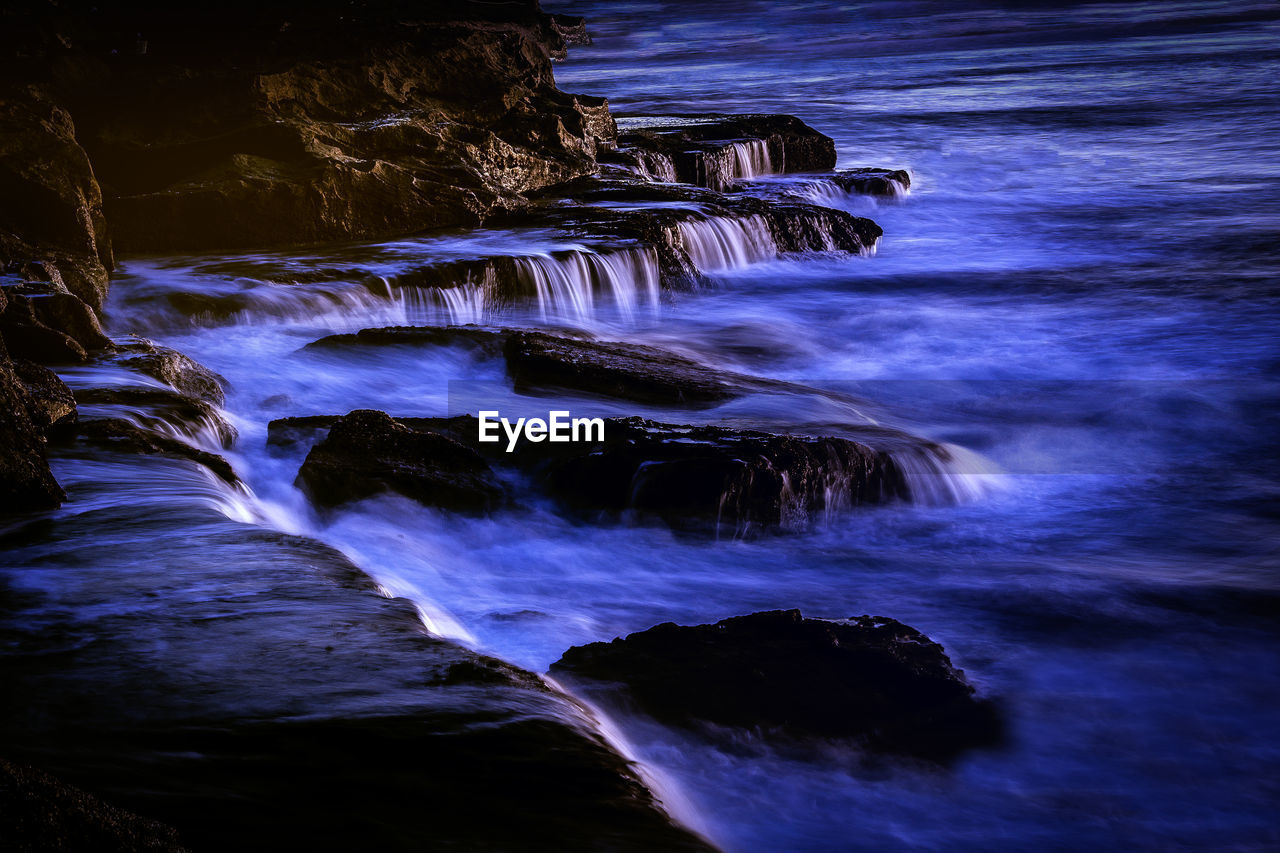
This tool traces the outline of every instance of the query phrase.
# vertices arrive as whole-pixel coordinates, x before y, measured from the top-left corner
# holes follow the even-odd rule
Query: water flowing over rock
[[[59,585],[38,595],[9,595],[0,622],[8,641],[5,701],[0,701],[0,748],[10,760],[36,766],[123,809],[162,821],[195,850],[270,849],[419,851],[443,846],[464,850],[711,850],[704,841],[673,824],[626,758],[600,734],[596,723],[576,702],[532,673],[428,634],[420,611],[404,598],[390,598],[342,555],[315,542],[211,517],[179,503],[154,514],[180,518],[180,525],[153,524],[147,538],[120,537],[120,504],[47,521],[59,533],[89,525],[112,548],[86,547],[70,536],[60,540]],[[141,603],[142,609],[112,610],[94,590],[106,579],[117,601]],[[127,489],[114,498],[128,505],[139,497]]]
[[[735,182],[763,175],[827,170],[836,166],[835,142],[792,115],[673,115],[669,116],[631,116],[619,119],[619,154],[615,161],[628,166],[645,179],[689,183],[719,191],[729,189]]]
[[[140,427],[172,438],[193,439],[215,447],[230,448],[237,438],[237,431],[215,406],[206,401],[164,387],[123,386],[79,389],[75,391],[75,400],[86,417],[118,416]]]
[[[219,406],[225,402],[226,379],[175,350],[140,338],[118,344],[115,348],[115,361],[123,367],[147,375],[164,382],[185,395]]]
[[[999,737],[999,722],[992,705],[974,698],[975,691],[937,643],[912,628],[889,618],[864,616],[841,620],[805,619],[797,609],[757,613],[693,627],[665,623],[620,639],[571,648],[551,668],[552,674],[618,704],[631,705],[669,724],[705,728],[705,724],[760,731],[771,736],[849,738],[867,748],[934,758],[946,758],[967,747],[992,743]]]

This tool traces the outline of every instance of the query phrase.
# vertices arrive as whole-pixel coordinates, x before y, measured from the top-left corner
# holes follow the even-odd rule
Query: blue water
[[[692,415],[619,404],[615,411],[689,420],[833,429],[866,416],[964,449],[955,500],[885,506],[828,519],[808,534],[746,541],[691,541],[655,527],[582,527],[539,507],[465,520],[388,496],[321,518],[291,485],[304,451],[265,448],[268,419],[372,407],[403,415],[444,414],[461,399],[516,404],[499,361],[452,348],[297,353],[321,334],[417,319],[412,308],[368,296],[363,285],[315,297],[262,284],[251,272],[263,264],[340,264],[385,277],[408,263],[483,252],[562,249],[564,237],[488,230],[368,248],[237,258],[237,273],[208,258],[126,259],[107,314],[112,334],[137,332],[182,350],[230,378],[229,414],[242,436],[229,455],[253,494],[210,499],[208,478],[151,486],[241,523],[311,536],[342,549],[389,591],[414,598],[432,629],[541,672],[569,646],[641,630],[664,620],[695,624],[764,608],[798,607],[813,616],[891,615],[941,642],[982,693],[997,698],[1011,723],[1009,741],[943,768],[861,760],[834,745],[824,757],[786,755],[746,738],[734,748],[708,745],[641,719],[615,720],[640,757],[670,780],[669,806],[728,850],[1258,850],[1279,848],[1280,766],[1280,459],[1280,299],[1280,13],[1273,4],[1127,3],[1065,6],[823,2],[720,4],[560,2],[549,10],[587,15],[595,40],[556,69],[561,89],[607,96],[615,113],[790,112],[836,139],[841,166],[908,168],[914,188],[902,201],[851,197],[841,204],[882,224],[886,235],[872,258],[807,257],[757,264],[630,317],[601,312],[583,324],[605,336],[665,345],[734,369],[853,392],[867,404],[849,410],[824,399],[750,399]],[[172,293],[252,294],[238,314],[201,314]],[[92,460],[58,459],[57,474],[72,485],[93,480]],[[98,492],[72,487],[68,513]],[[84,386],[107,381],[91,370],[67,378]]]

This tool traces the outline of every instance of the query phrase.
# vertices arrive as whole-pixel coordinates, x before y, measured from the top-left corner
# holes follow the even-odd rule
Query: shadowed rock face
[[[108,274],[114,266],[111,245],[107,233],[100,190],[88,157],[77,140],[77,130],[68,111],[45,88],[29,78],[33,66],[15,68],[0,59],[0,199],[0,271],[26,281],[45,282],[97,309],[107,293]],[[0,34],[0,51],[10,49],[6,36]],[[0,17],[0,30],[11,22]],[[19,38],[20,34],[12,30],[6,35]]]
[[[358,500],[386,491],[394,491],[428,505],[462,511],[482,511],[496,507],[503,499],[503,489],[487,463],[471,449],[438,433],[414,431],[381,412],[360,409],[334,422],[326,438],[311,449],[299,472],[298,481],[318,504],[328,506]]]
[[[447,225],[476,223],[494,211],[522,206],[522,194],[594,171],[597,145],[612,145],[615,130],[604,100],[561,93],[554,85],[550,59],[564,52],[564,36],[536,4],[297,3],[185,9],[131,3],[100,11],[76,2],[42,21],[72,48],[47,47],[52,88],[76,120],[76,137],[92,161],[116,245],[128,251],[222,248],[380,237]]]
[[[869,748],[938,759],[967,747],[994,741],[1000,729],[992,706],[976,699],[962,672],[954,668],[942,647],[916,630],[891,619],[866,616],[837,621],[804,618],[798,610],[755,613],[693,628],[666,623],[621,639],[571,648],[550,670],[591,692],[633,705],[663,722],[687,727],[707,723],[792,737],[850,738]]]

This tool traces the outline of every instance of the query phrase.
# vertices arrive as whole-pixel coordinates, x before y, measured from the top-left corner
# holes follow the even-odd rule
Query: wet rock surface
[[[13,370],[26,391],[28,410],[36,427],[48,437],[74,431],[77,418],[77,411],[73,393],[52,370],[31,362],[21,360],[13,362]]]
[[[976,698],[972,687],[950,661],[942,647],[918,631],[892,619],[867,616],[838,620],[804,618],[798,609],[756,613],[696,627],[665,623],[611,642],[574,647],[551,667],[551,673],[588,691],[634,707],[668,724],[705,728],[704,724],[759,731],[767,735],[850,739],[867,748],[936,759],[949,757],[964,748],[996,742],[1001,728],[993,706]]]
[[[502,472],[520,472],[569,511],[587,516],[658,518],[678,531],[747,537],[773,529],[802,530],[827,514],[861,505],[911,497],[905,479],[890,455],[846,438],[794,436],[712,426],[681,426],[634,418],[603,418],[605,438],[555,444],[521,442],[509,453],[506,441],[479,442],[477,418],[392,418],[381,412],[360,411],[341,418],[321,416],[279,419],[270,423],[269,440],[280,447],[304,441],[329,428],[329,434],[311,449],[298,478],[321,505],[331,505],[391,490],[431,505],[473,511],[497,508]]]
[[[225,448],[230,448],[237,438],[237,431],[220,413],[215,406],[205,401],[165,388],[136,387],[77,389],[75,398],[79,407],[89,407],[95,415],[106,413],[124,413],[151,430],[176,432],[192,437],[208,432]]]
[[[715,402],[739,396],[752,381],[750,377],[744,377],[707,367],[690,359],[653,347],[613,342],[586,341],[536,332],[514,332],[507,337],[504,348],[508,372],[520,392],[542,389],[571,389],[628,400],[678,404]]]
[[[331,506],[392,490],[430,506],[475,513],[497,507],[504,499],[504,490],[487,463],[470,448],[438,433],[415,431],[379,412],[361,409],[333,422],[326,437],[311,449],[299,472],[298,481],[318,505]]]
[[[194,361],[179,351],[139,338],[117,344],[113,350],[114,361],[124,367],[152,377],[166,383],[184,395],[218,406],[225,404],[226,380],[215,372]]]
[[[187,459],[204,466],[229,485],[238,486],[242,482],[228,461],[219,455],[196,447],[152,429],[145,429],[123,418],[93,418],[86,420],[78,426],[76,433],[81,441],[87,444],[113,451],[146,455],[159,454]]]
[[[634,418],[606,420],[605,441],[595,445],[572,445],[576,451],[548,467],[545,480],[554,494],[587,512],[599,509],[656,515],[675,528],[712,529],[724,535],[744,535],[769,528],[802,529],[827,512],[908,496],[906,485],[891,456],[843,438],[809,438],[711,426],[678,426]]]
[[[531,673],[428,635],[413,604],[385,596],[345,557],[316,543],[230,522],[213,512],[165,508],[182,516],[182,525],[153,524],[151,536],[119,537],[119,510],[102,507],[47,521],[53,545],[18,530],[5,533],[0,582],[5,690],[0,692],[0,749],[10,760],[36,766],[117,806],[173,826],[191,849],[423,850],[707,850],[707,844],[671,823],[625,759],[603,740],[582,708]],[[57,568],[61,583],[41,591],[18,588],[9,574],[32,567]],[[95,541],[66,535],[85,528],[100,533]],[[101,606],[105,589],[122,607]],[[86,544],[114,537],[112,548]]]

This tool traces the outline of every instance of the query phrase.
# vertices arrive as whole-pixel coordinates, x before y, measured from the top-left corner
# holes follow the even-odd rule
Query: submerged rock
[[[610,642],[574,647],[551,667],[551,673],[589,691],[631,704],[665,723],[683,726],[710,724],[791,737],[850,738],[869,749],[943,759],[965,748],[996,741],[1000,725],[992,705],[976,698],[974,689],[950,662],[942,647],[918,631],[889,618],[863,616],[842,620],[805,619],[797,609],[757,613],[692,627],[666,623]]]
[[[327,437],[311,449],[299,472],[298,482],[319,505],[332,506],[392,490],[430,506],[473,513],[491,509],[503,502],[504,490],[489,466],[475,451],[438,433],[415,431],[377,411],[357,410],[331,424]]]
[[[41,768],[122,808],[165,822],[194,850],[423,851],[710,851],[710,845],[673,823],[627,758],[610,745],[581,705],[536,675],[429,634],[412,602],[388,596],[344,556],[311,540],[224,522],[218,513],[179,502],[171,510],[190,521],[157,523],[129,511],[134,495],[107,482],[95,491],[97,508],[49,519],[33,552],[9,536],[0,566],[5,690],[0,706],[0,755]],[[60,581],[30,593],[14,580],[36,559]],[[122,535],[121,517],[129,518],[131,535]],[[0,827],[0,848],[12,840]]]

